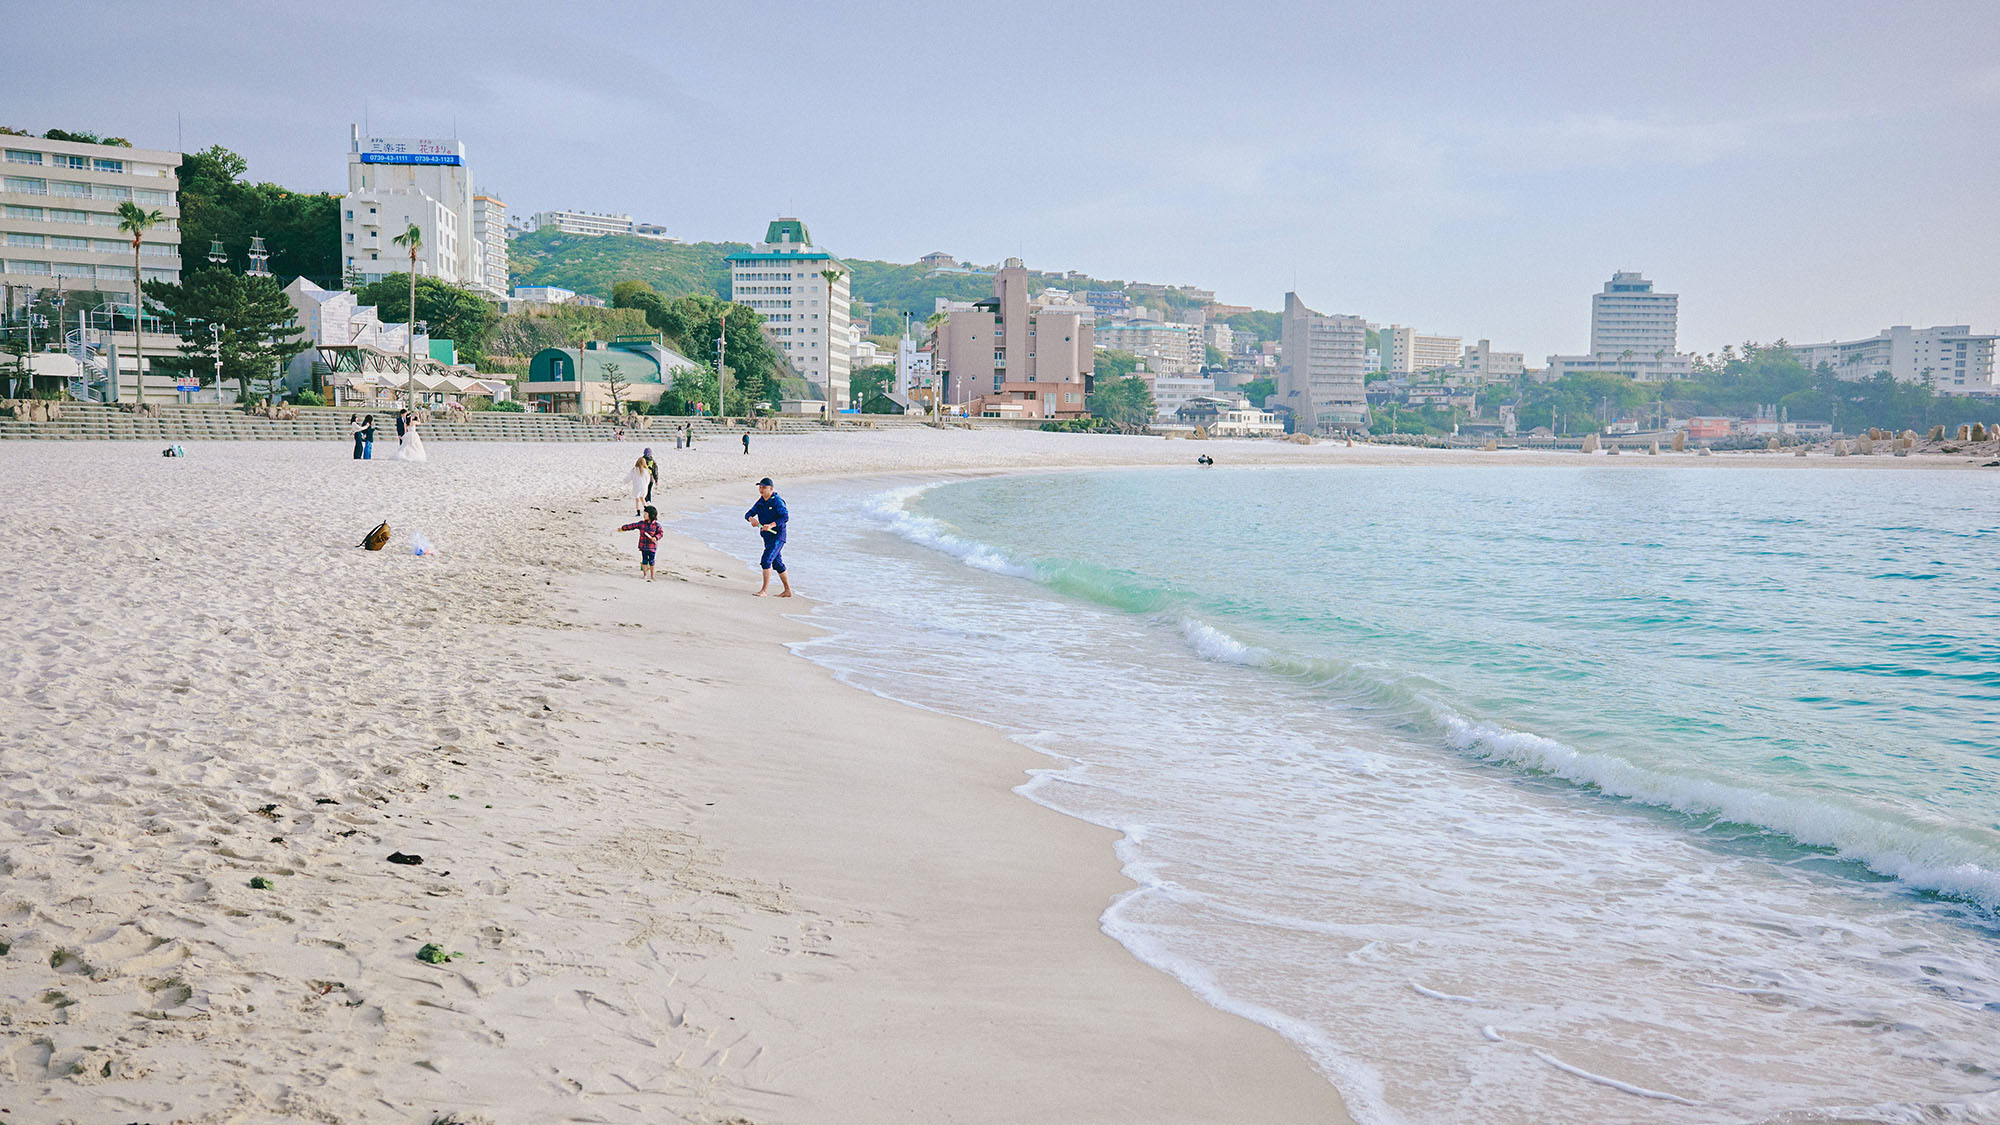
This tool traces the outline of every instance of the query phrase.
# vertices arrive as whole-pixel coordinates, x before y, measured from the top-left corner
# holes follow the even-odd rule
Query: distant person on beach
[[[639,534],[639,547],[641,574],[647,582],[653,581],[656,550],[664,531],[657,519],[657,509],[651,505],[645,505],[642,512],[643,518],[619,527],[620,531],[636,530]]]
[[[649,479],[646,491],[645,500],[650,503],[653,499],[653,494],[658,482],[658,466],[651,449],[648,447],[642,450],[641,459],[649,474]]]
[[[746,431],[742,436],[743,454],[748,455],[750,451],[750,435]]]
[[[352,459],[364,459],[364,426],[358,414],[350,414],[350,426],[353,442]]]
[[[628,481],[635,507],[635,515],[643,512],[650,497],[652,481],[648,465],[648,458],[642,456],[635,461],[634,466],[628,475]]]
[[[365,415],[359,436],[361,444],[361,457],[365,460],[372,460],[372,446],[375,439],[375,429],[376,421],[375,416],[372,412]]]
[[[780,597],[793,597],[781,548],[785,545],[789,515],[785,503],[775,492],[773,479],[766,477],[757,483],[759,498],[745,514],[746,521],[759,530],[764,546],[760,561],[764,579],[755,596],[766,596],[773,571],[778,574],[782,585]]]

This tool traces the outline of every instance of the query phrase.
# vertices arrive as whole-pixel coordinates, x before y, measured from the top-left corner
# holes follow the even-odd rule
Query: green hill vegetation
[[[744,243],[672,243],[629,235],[588,236],[568,234],[550,227],[509,241],[510,280],[514,286],[555,286],[611,300],[614,286],[621,281],[638,280],[668,297],[701,294],[727,298],[731,286],[726,256],[750,248]]]
[[[669,243],[635,236],[580,236],[546,228],[510,242],[510,262],[513,285],[555,286],[610,299],[617,283],[636,279],[667,298],[701,294],[726,298],[731,288],[726,256],[750,248],[738,242]],[[936,271],[927,266],[847,257],[852,295],[868,318],[868,335],[882,337],[900,334],[905,310],[919,320],[931,315],[937,299],[976,300],[992,295],[993,278],[989,272]],[[1060,281],[1030,274],[1029,289],[1033,295],[1053,286],[1074,291],[1109,290],[1125,292],[1133,303],[1171,314],[1181,312],[1191,301],[1178,291],[1134,293],[1126,282],[1075,277]],[[1258,311],[1230,318],[1231,326],[1276,339],[1278,313]]]

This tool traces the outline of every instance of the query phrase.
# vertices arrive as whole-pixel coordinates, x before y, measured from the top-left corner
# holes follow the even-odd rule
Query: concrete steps
[[[124,440],[161,442],[272,440],[289,441],[351,441],[350,413],[374,413],[378,445],[394,445],[394,411],[355,411],[338,408],[302,408],[297,419],[277,420],[248,415],[228,406],[170,404],[159,417],[139,417],[106,405],[69,402],[62,405],[63,418],[50,422],[26,422],[0,418],[0,440]],[[482,411],[469,413],[458,420],[427,421],[422,428],[425,441],[598,442],[614,440],[614,427],[607,421],[564,415]],[[890,416],[873,416],[860,420],[845,417],[832,427],[811,419],[780,419],[769,429],[745,426],[741,421],[655,417],[649,430],[630,425],[624,429],[625,440],[671,444],[674,434],[689,426],[697,439],[736,441],[743,432],[766,436],[922,426],[924,421]]]

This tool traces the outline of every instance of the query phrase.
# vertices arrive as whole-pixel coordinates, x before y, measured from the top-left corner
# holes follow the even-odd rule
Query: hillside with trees
[[[747,244],[734,242],[671,243],[629,235],[583,236],[546,228],[510,241],[512,285],[555,286],[610,299],[617,283],[636,279],[667,298],[698,294],[727,298],[731,290],[727,255],[751,249]],[[857,258],[843,258],[851,270],[850,291],[868,316],[867,334],[882,337],[900,334],[905,311],[920,321],[930,316],[938,299],[973,301],[992,295],[993,275],[987,272],[937,271],[926,265]],[[1049,288],[1124,291],[1135,304],[1171,315],[1183,311],[1192,302],[1174,290],[1133,292],[1127,282],[1078,277],[1059,281],[1031,273],[1028,287],[1032,296]],[[1266,339],[1276,339],[1278,313],[1257,311],[1230,318],[1230,324]]]

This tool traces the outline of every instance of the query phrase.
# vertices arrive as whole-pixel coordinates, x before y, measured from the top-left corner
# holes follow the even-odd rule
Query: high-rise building
[[[509,265],[506,204],[498,198],[476,193],[473,197],[473,236],[483,253],[479,287],[495,297],[505,297],[509,291]]]
[[[1791,345],[1791,350],[1809,370],[1825,364],[1840,378],[1862,380],[1884,370],[1900,382],[1927,384],[1939,393],[1959,394],[2000,390],[1995,381],[1996,335],[1973,335],[1968,324],[1922,328],[1894,326],[1866,339],[1811,344]]]
[[[129,201],[148,211],[159,211],[164,218],[143,234],[138,256],[141,280],[177,282],[182,270],[176,171],[183,159],[179,152],[4,135],[4,162],[0,173],[0,282],[13,289],[63,289],[121,295],[128,303],[136,291],[131,238],[118,230],[118,206]]]
[[[1656,293],[1651,282],[1635,271],[1616,271],[1601,292],[1592,296],[1591,331],[1591,353],[1617,355],[1629,350],[1648,355],[1658,352],[1675,353],[1677,346],[1678,294]]]
[[[730,255],[733,300],[753,308],[765,318],[765,332],[798,373],[821,388],[833,411],[849,408],[849,373],[850,270],[844,263],[812,244],[806,226],[797,218],[781,217],[769,223],[764,240],[749,251]]]
[[[370,137],[364,141],[358,126],[352,127],[348,167],[348,192],[341,201],[340,237],[343,272],[367,284],[411,268],[407,250],[393,241],[414,225],[423,235],[415,265],[419,275],[434,277],[454,285],[486,288],[485,247],[474,231],[474,195],[463,144],[456,140]]]
[[[1020,259],[1010,258],[995,275],[992,297],[972,303],[970,308],[951,308],[937,331],[933,362],[945,402],[966,407],[967,412],[1050,419],[1078,417],[1087,412],[1087,399],[1094,373],[1094,329],[1076,313],[1033,309],[1028,298],[1028,274]]]
[[[1407,374],[1433,371],[1453,366],[1459,361],[1461,338],[1417,333],[1412,327],[1392,324],[1379,330],[1382,370],[1395,374]]]
[[[1639,382],[1687,378],[1692,374],[1692,358],[1677,353],[1677,294],[1654,292],[1652,282],[1636,271],[1616,271],[1600,293],[1592,295],[1591,348],[1589,355],[1571,356],[1550,355],[1547,378],[1554,379],[1582,371],[1623,374]]]
[[[1295,431],[1303,433],[1350,431],[1366,427],[1368,418],[1365,384],[1366,321],[1357,316],[1319,314],[1303,305],[1295,293],[1287,293],[1282,322],[1282,345],[1277,382],[1277,402],[1293,411]]]

